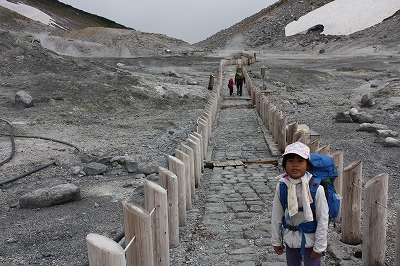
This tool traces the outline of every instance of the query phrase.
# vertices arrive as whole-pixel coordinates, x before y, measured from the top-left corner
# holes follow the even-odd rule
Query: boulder
[[[28,108],[33,106],[33,97],[25,91],[22,90],[17,92],[14,98],[14,102],[16,107],[21,108]]]
[[[368,93],[368,94],[363,95],[361,101],[361,107],[371,107],[375,105],[375,100],[372,95],[373,94]]]
[[[19,204],[21,208],[41,208],[66,203],[68,202],[81,200],[80,188],[75,185],[71,184],[62,184],[54,187],[39,189],[27,194],[23,195],[19,200]]]
[[[103,164],[95,162],[90,162],[92,163],[85,164],[83,167],[83,171],[88,175],[96,175],[101,174],[107,171],[107,166]]]
[[[386,137],[383,143],[383,146],[388,147],[400,147],[400,141],[397,139],[391,137],[387,137],[387,139]]]

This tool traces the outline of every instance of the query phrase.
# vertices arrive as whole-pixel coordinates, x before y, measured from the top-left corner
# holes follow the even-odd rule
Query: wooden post
[[[316,139],[312,141],[307,144],[307,145],[310,149],[311,154],[312,153],[315,153],[317,149],[318,149],[320,144],[320,140],[318,139]]]
[[[123,212],[124,228],[125,236],[126,254],[127,266],[150,266],[154,265],[152,240],[151,221],[150,213],[146,210],[137,205],[131,203],[123,202]],[[133,237],[135,239],[132,241]]]
[[[330,144],[326,145],[317,149],[315,152],[321,154],[329,156],[330,154]]]
[[[174,248],[179,246],[179,222],[178,215],[179,217],[178,206],[178,179],[176,175],[168,169],[161,167],[159,167],[160,184],[163,188],[167,190],[168,215],[168,220],[169,242],[169,247]]]
[[[201,134],[197,132],[193,132],[193,136],[194,136],[199,140],[198,142],[200,149],[201,160],[200,163],[201,168],[201,172],[204,172],[204,163],[205,153],[203,147],[204,149],[203,142],[203,138]],[[196,141],[198,140],[191,138]]]
[[[182,161],[185,166],[184,173],[185,184],[186,204],[186,210],[190,210],[192,209],[191,198],[191,189],[190,170],[190,160],[189,155],[188,155],[182,151],[177,149],[175,149],[175,156],[181,161]]]
[[[207,121],[206,121],[201,118],[200,117],[198,124],[198,134],[199,132],[202,136],[203,149],[203,158],[206,158],[207,154],[208,145],[209,139],[209,131],[207,125]]]
[[[343,170],[343,185],[342,218],[342,224],[341,241],[347,244],[354,245],[360,244],[361,240],[361,211],[362,185],[362,161],[357,161],[352,163]]]
[[[154,265],[157,266],[169,266],[169,242],[168,219],[168,213],[167,192],[164,188],[157,184],[151,181],[147,180],[144,182],[145,196],[145,207],[147,211],[151,214],[152,232],[152,238]]]
[[[200,149],[198,143],[192,139],[189,139],[189,137],[186,141],[189,147],[193,149],[194,153],[194,159],[195,177],[195,186],[196,188],[199,187],[201,175],[200,156]]]
[[[336,151],[330,155],[333,159],[336,167],[337,168],[338,176],[335,180],[335,181],[334,185],[337,193],[338,194],[341,196],[343,195],[343,165],[344,165],[343,161],[344,157],[344,153],[343,150],[338,150]],[[337,218],[335,218],[336,223],[341,221],[341,211],[342,207],[341,205]]]
[[[278,121],[278,147],[279,151],[283,153],[285,149],[286,145],[286,128],[287,118],[285,115],[283,118]]]
[[[299,139],[297,140],[300,142],[306,145],[308,145],[308,144],[310,141],[310,136],[309,134],[305,134],[304,131],[302,131],[303,133]]]
[[[178,178],[178,210],[179,226],[185,226],[187,222],[186,207],[186,193],[185,172],[185,166],[182,161],[181,161],[175,157],[171,156],[168,156],[169,160],[169,168],[171,172],[175,173]]]
[[[276,111],[276,107],[272,104],[270,104],[268,112],[268,129],[272,136],[273,133],[274,127],[274,112]]]
[[[278,144],[278,137],[279,125],[279,121],[282,117],[282,112],[277,109],[274,111],[273,118],[274,122],[273,129],[273,138],[276,144],[277,142]]]
[[[191,193],[191,197],[192,199],[195,198],[195,168],[194,157],[194,153],[193,149],[186,145],[187,144],[182,143],[181,146],[181,150],[188,155],[189,155],[190,161],[189,165],[190,165],[189,169],[190,181]]]
[[[101,235],[91,233],[87,235],[86,239],[88,252],[89,265],[104,266],[126,266],[125,252],[121,246],[113,240]]]
[[[300,141],[300,140],[305,134],[305,132],[301,130],[299,130],[295,132],[293,136],[293,142],[295,142]],[[304,139],[303,140],[304,142]]]
[[[395,247],[395,266],[400,266],[400,204],[397,204],[396,212],[396,233],[395,242],[396,240]]]
[[[295,142],[294,137],[295,132],[297,132],[298,123],[296,122],[294,122],[288,125],[287,140],[287,145],[291,144]]]
[[[365,186],[365,190],[363,220],[363,226],[362,261],[362,265],[369,266],[385,266],[386,238],[387,207],[388,193],[388,174],[384,173],[377,176],[367,182]]]
[[[213,74],[212,76],[211,74],[209,80],[208,90],[213,90],[214,78]]]

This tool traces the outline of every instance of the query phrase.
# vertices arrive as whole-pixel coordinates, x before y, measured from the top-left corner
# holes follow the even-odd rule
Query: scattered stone
[[[397,131],[387,130],[377,130],[377,132],[376,132],[378,137],[381,138],[394,137],[398,137],[399,133]]]
[[[127,158],[125,161],[125,166],[129,174],[130,173],[134,173],[138,172],[138,162],[132,158]]]
[[[362,99],[361,100],[361,106],[364,107],[371,107],[375,105],[375,100],[370,92],[369,94],[367,94],[363,95]]]
[[[384,148],[385,147],[400,147],[400,141],[397,139],[390,137],[386,137],[383,143]]]
[[[188,80],[186,81],[187,85],[197,85],[200,83],[198,81],[194,80]]]
[[[353,121],[349,113],[350,112],[338,112],[334,118],[337,123],[353,123]]]
[[[357,129],[356,131],[362,131],[373,132],[377,132],[377,130],[387,130],[389,129],[388,126],[382,124],[372,123],[362,123]]]
[[[33,106],[33,97],[25,91],[23,90],[17,92],[14,98],[14,103],[17,108],[28,108]]]
[[[23,195],[19,200],[19,204],[21,208],[41,208],[66,203],[68,202],[81,200],[80,188],[75,185],[71,184],[62,184],[54,187],[39,189],[27,194]]]
[[[83,171],[88,175],[96,175],[101,174],[107,171],[107,166],[103,164],[95,162],[93,162],[91,163],[85,164],[83,167]]]
[[[373,123],[375,122],[375,118],[370,114],[364,113],[360,113],[358,116],[358,122],[361,123]]]

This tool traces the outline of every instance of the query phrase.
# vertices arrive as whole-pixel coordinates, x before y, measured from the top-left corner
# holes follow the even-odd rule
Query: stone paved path
[[[286,265],[284,256],[276,255],[271,245],[270,238],[270,222],[273,198],[276,185],[275,177],[279,174],[279,169],[271,164],[255,164],[246,166],[205,168],[199,187],[196,191],[196,200],[192,210],[188,211],[188,225],[181,229],[181,243],[179,248],[171,251],[172,255],[180,252],[180,258],[184,257],[184,262],[173,259],[170,265],[236,265],[245,266]],[[223,162],[232,160],[255,161],[273,159],[278,158],[271,155],[268,143],[273,143],[266,139],[263,127],[255,110],[251,105],[250,97],[246,89],[243,89],[243,96],[230,96],[228,89],[223,88],[220,108],[215,124],[209,148],[212,152],[209,159],[213,161]],[[225,76],[224,80],[228,80],[229,76]]]

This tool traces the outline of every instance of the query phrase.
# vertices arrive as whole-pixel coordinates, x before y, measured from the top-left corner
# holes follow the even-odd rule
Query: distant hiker
[[[231,97],[233,95],[233,91],[234,83],[233,78],[230,78],[228,82],[228,86]]]
[[[243,72],[243,68],[239,65],[238,64],[236,71],[235,78],[235,82],[237,89],[237,95],[242,96],[242,93],[243,83],[245,83],[245,77]]]
[[[271,227],[271,242],[276,253],[280,255],[284,253],[284,249],[286,249],[286,261],[287,265],[300,265],[303,258],[305,265],[317,266],[321,265],[321,258],[327,247],[327,233],[329,216],[328,213],[329,209],[325,193],[324,187],[317,184],[311,191],[310,183],[314,186],[314,181],[309,181],[315,177],[308,171],[313,169],[313,165],[310,159],[310,150],[307,145],[300,142],[296,142],[287,146],[283,155],[282,165],[286,172],[276,178],[280,180],[277,185],[273,202]]]

